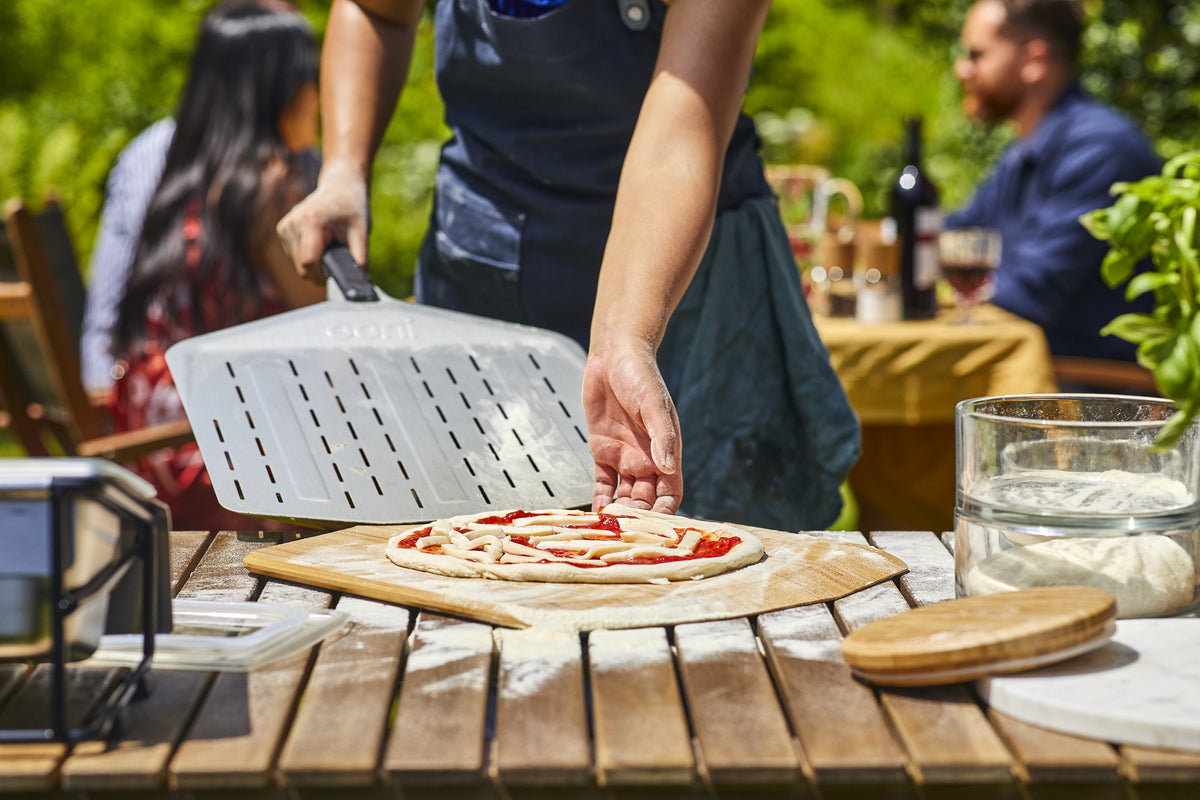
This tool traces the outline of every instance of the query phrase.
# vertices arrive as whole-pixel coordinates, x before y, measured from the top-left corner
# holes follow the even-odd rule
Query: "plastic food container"
[[[166,509],[155,500],[153,486],[124,469],[101,459],[46,458],[42,459],[0,459],[0,610],[0,658],[35,658],[52,655],[57,608],[62,618],[65,657],[73,660],[89,656],[105,632],[131,632],[139,629],[143,604],[142,569],[156,570],[158,629],[170,629],[169,567],[166,537],[169,524]],[[152,563],[138,560],[149,551]]]
[[[172,604],[173,626],[171,632],[157,635],[152,665],[156,669],[246,671],[298,652],[317,643],[344,625],[350,615],[333,609],[305,610],[282,605],[253,602],[229,602],[177,599]],[[138,634],[105,635],[88,663],[96,665],[133,666],[141,657],[142,641]]]
[[[1107,590],[1116,597],[1119,618],[1176,615],[1194,607],[1200,597],[1200,505],[1197,501],[1200,472],[1200,422],[1194,422],[1176,445],[1164,453],[1154,450],[1155,437],[1176,408],[1169,400],[1111,395],[1032,395],[982,398],[960,402],[956,410],[958,480],[955,519],[956,594],[961,597],[1042,586],[1085,585]]]

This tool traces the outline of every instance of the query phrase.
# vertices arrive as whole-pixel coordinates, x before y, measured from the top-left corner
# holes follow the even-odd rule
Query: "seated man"
[[[947,217],[947,227],[986,226],[1002,232],[1002,256],[995,287],[995,304],[1042,326],[1053,354],[1134,360],[1134,345],[1115,337],[1099,335],[1100,329],[1121,313],[1150,310],[1153,300],[1147,293],[1131,304],[1124,299],[1124,288],[1108,289],[1099,270],[1109,245],[1093,238],[1079,222],[1081,214],[1113,203],[1109,190],[1114,181],[1134,181],[1159,171],[1162,165],[1147,139],[1129,119],[1089,97],[1077,82],[1077,62],[1082,26],[1081,10],[1073,0],[979,0],[969,9],[960,38],[965,51],[954,67],[965,91],[964,108],[985,125],[1011,121],[1018,137],[965,208]]]

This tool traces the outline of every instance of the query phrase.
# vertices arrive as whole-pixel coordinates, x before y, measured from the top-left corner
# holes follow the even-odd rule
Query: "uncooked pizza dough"
[[[765,553],[760,539],[740,528],[610,504],[599,515],[581,511],[491,512],[453,517],[390,538],[385,552],[396,565],[452,577],[477,577],[515,581],[605,583],[637,583],[674,581],[703,578],[756,563]]]
[[[1119,618],[1168,615],[1182,610],[1193,604],[1196,578],[1195,566],[1187,552],[1169,537],[1160,534],[1110,538],[1073,537],[1006,549],[979,562],[966,573],[965,588],[968,595],[981,595],[1022,588],[1071,584],[1086,585],[1106,590],[1115,596]]]

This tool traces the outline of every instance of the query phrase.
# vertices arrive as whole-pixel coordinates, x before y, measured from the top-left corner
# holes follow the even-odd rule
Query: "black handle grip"
[[[367,302],[379,300],[374,285],[365,271],[354,259],[345,245],[338,243],[334,243],[326,249],[322,256],[321,264],[324,274],[335,281],[346,300],[353,302]]]

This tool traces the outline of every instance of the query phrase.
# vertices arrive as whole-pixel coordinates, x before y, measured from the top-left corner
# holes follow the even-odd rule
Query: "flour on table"
[[[589,661],[593,670],[641,672],[655,664],[669,663],[672,658],[664,630],[657,628],[636,628],[620,630],[597,630],[589,634]]]
[[[547,683],[557,679],[566,670],[579,663],[580,644],[578,635],[561,631],[531,628],[518,630],[508,629],[496,629],[494,634],[500,653],[501,664],[500,691],[505,697],[518,697],[534,695]]]

